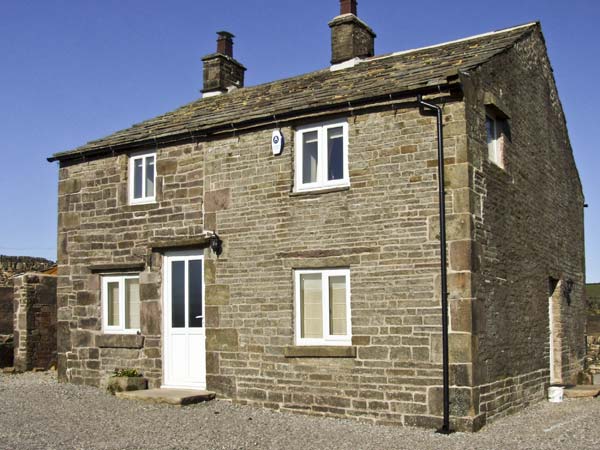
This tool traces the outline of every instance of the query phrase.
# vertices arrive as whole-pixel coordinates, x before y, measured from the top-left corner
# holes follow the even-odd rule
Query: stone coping
[[[104,334],[96,336],[96,345],[101,348],[129,348],[138,349],[143,348],[144,340],[144,336],[139,335],[135,334]]]
[[[356,346],[290,346],[285,348],[284,355],[287,358],[356,358]]]

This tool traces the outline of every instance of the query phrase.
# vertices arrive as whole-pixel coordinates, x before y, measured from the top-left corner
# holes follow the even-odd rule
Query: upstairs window
[[[299,128],[296,133],[295,191],[304,191],[349,185],[348,162],[348,127],[347,122],[336,121],[323,124]]]
[[[151,203],[155,201],[155,187],[156,171],[155,167],[156,153],[147,153],[129,156],[129,194],[130,204],[136,204]]]
[[[350,300],[350,274],[348,269],[331,269],[329,270],[296,270],[295,275],[295,318],[296,328],[295,332],[297,345],[351,345]]]
[[[494,115],[489,111],[486,114],[486,130],[487,136],[488,158],[491,162],[500,167],[503,168],[505,167],[504,157],[505,147],[507,136],[507,120],[499,117],[500,116]]]
[[[136,334],[140,329],[140,311],[139,278],[137,275],[125,275],[121,276],[106,276],[102,278],[102,307],[103,331],[111,333],[121,333]]]

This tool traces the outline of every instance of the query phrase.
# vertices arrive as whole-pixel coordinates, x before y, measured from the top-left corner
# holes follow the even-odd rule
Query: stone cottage
[[[234,401],[277,409],[406,425],[438,426],[442,415],[442,345],[436,120],[417,104],[417,95],[442,108],[445,156],[448,257],[450,390],[452,423],[457,429],[476,430],[489,420],[543,399],[548,383],[568,382],[576,376],[584,356],[584,300],[583,193],[539,22],[420,49],[374,57],[375,34],[356,14],[356,0],[341,0],[341,14],[331,21],[331,66],[319,71],[258,86],[244,87],[244,66],[233,57],[233,35],[220,31],[216,53],[204,57],[204,97],[168,113],[70,151],[54,154],[49,160],[59,162],[58,330],[59,376],[64,381],[101,386],[115,367],[139,368],[154,387],[206,388]]]

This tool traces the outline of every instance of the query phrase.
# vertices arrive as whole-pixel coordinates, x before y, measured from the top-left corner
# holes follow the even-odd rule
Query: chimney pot
[[[357,15],[357,0],[340,0],[340,15],[349,14]]]
[[[226,31],[217,32],[218,36],[217,43],[217,53],[223,54],[230,57],[233,57],[233,39],[234,35]]]

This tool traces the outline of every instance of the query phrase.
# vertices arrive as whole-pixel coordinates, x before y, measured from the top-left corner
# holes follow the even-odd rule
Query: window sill
[[[290,346],[285,348],[284,355],[287,358],[356,358],[356,346]]]
[[[143,348],[144,341],[144,337],[140,335],[136,334],[103,334],[96,337],[96,343],[98,347],[103,348],[127,348],[138,349]]]
[[[493,161],[488,159],[488,165],[490,169],[491,170],[496,173],[508,177],[509,175],[505,165],[503,166],[500,165]]]
[[[150,198],[146,198],[137,200],[129,198],[129,206],[144,205],[156,203],[156,197],[152,197]]]
[[[345,186],[325,187],[321,188],[317,188],[309,190],[298,191],[290,192],[289,195],[290,197],[294,197],[312,195],[318,195],[330,193],[335,192],[347,191],[350,189],[350,185],[343,185]]]

